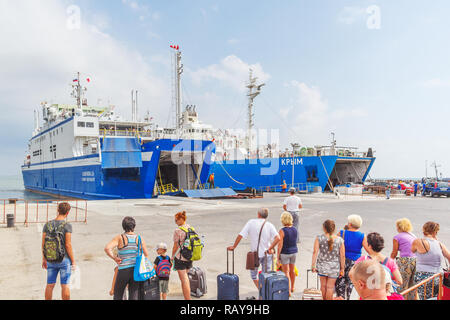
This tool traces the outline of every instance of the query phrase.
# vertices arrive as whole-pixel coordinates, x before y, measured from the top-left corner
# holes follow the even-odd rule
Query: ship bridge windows
[[[86,127],[86,123],[81,121],[78,121],[77,124],[77,126],[81,128],[85,128]]]

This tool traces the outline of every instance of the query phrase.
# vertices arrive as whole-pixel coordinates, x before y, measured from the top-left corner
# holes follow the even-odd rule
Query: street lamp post
[[[299,148],[301,146],[297,143],[291,143],[292,149],[293,150],[292,153],[292,187],[294,187],[294,164],[295,150]]]

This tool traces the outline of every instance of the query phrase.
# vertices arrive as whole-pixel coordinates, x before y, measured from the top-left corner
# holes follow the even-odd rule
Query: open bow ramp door
[[[102,149],[102,169],[136,168],[142,168],[142,158],[141,149],[137,139],[133,137],[134,138],[105,138],[103,142]]]

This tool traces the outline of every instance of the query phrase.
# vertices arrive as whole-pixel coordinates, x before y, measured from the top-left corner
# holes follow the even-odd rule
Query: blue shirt
[[[297,236],[298,230],[294,227],[284,227],[282,229],[284,233],[283,244],[282,251],[281,249],[281,254],[293,254],[298,252],[297,243]]]
[[[361,253],[363,245],[364,235],[365,234],[358,231],[351,231],[345,230],[344,240],[345,250],[345,256],[349,259],[355,261],[361,257]],[[342,229],[340,233],[340,234],[342,238],[343,233]]]

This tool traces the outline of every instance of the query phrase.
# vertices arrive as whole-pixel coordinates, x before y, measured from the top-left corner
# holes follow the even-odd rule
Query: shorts
[[[188,270],[192,268],[192,261],[184,261],[177,258],[175,258],[174,261],[174,266],[175,270]]]
[[[323,277],[327,277],[333,279],[338,279],[339,277],[339,275],[331,274],[333,275],[327,275],[318,273],[318,276]]]
[[[274,270],[272,270],[273,266],[272,265],[273,261],[273,257],[272,255],[268,255],[266,261],[265,257],[261,258],[259,258],[260,265],[262,269],[263,272],[269,272]],[[251,279],[255,281],[258,280],[258,274],[259,268],[257,268],[253,270],[250,270],[250,273]],[[266,264],[264,268],[264,263],[266,263]]]
[[[296,259],[297,253],[293,253],[295,254],[280,254],[280,261],[282,265],[293,264],[297,263],[296,262]]]
[[[168,294],[169,292],[169,280],[167,279],[159,279],[159,287],[160,293],[164,294]]]
[[[60,274],[60,281],[61,285],[68,285],[70,281],[71,271],[71,262],[69,258],[65,257],[62,262],[58,263],[55,263],[47,262],[47,284],[55,284],[57,278],[59,272]]]

